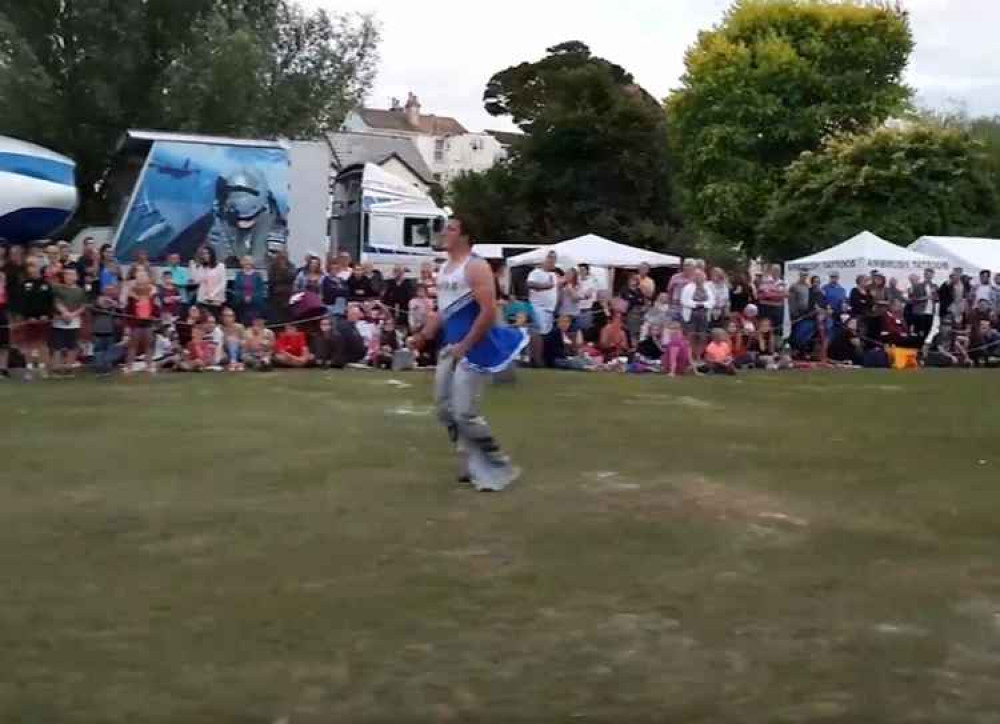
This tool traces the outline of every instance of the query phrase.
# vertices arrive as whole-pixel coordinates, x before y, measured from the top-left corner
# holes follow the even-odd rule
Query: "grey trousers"
[[[460,457],[460,474],[469,476],[477,489],[495,491],[504,490],[518,475],[507,456],[503,454],[480,410],[481,391],[491,376],[471,369],[463,362],[456,363],[444,349],[440,354],[435,379],[435,402],[439,420],[447,429]]]

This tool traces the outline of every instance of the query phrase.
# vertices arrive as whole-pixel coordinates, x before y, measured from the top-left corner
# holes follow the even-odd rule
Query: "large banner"
[[[138,249],[145,250],[154,263],[164,261],[168,254],[177,253],[186,261],[206,242],[214,247],[218,258],[235,267],[241,257],[251,255],[259,267],[265,263],[268,252],[286,246],[288,233],[289,157],[286,149],[158,141],[153,144],[137,189],[121,225],[115,249],[118,260],[126,263],[133,260]]]

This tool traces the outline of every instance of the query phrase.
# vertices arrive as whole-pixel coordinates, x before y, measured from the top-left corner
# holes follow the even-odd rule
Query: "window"
[[[432,238],[432,220],[425,218],[404,218],[404,245],[410,247],[430,247]]]
[[[436,139],[435,142],[434,158],[436,162],[440,162],[444,161],[445,151],[445,147],[446,143],[444,139]]]
[[[471,147],[472,151],[477,152],[483,150],[483,143],[482,139],[475,138],[471,140]]]

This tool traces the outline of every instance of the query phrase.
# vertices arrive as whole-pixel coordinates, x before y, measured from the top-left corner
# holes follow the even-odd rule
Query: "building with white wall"
[[[390,109],[358,108],[346,117],[343,127],[348,132],[406,139],[412,141],[437,182],[445,186],[464,171],[483,172],[507,156],[510,140],[515,134],[504,134],[496,132],[470,132],[455,118],[423,113],[419,99],[411,92],[405,106],[394,100]]]

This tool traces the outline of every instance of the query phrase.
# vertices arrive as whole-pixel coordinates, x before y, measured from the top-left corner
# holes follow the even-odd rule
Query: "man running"
[[[472,242],[466,223],[456,216],[448,222],[442,235],[443,244],[449,258],[437,276],[439,313],[430,318],[422,331],[412,339],[418,347],[442,334],[442,345],[435,380],[435,398],[439,418],[446,427],[461,459],[460,479],[464,482],[471,482],[479,491],[500,491],[513,482],[519,473],[499,447],[479,409],[481,391],[489,376],[509,367],[528,343],[528,337],[522,329],[495,327],[496,294],[493,274],[487,262],[472,254]]]

